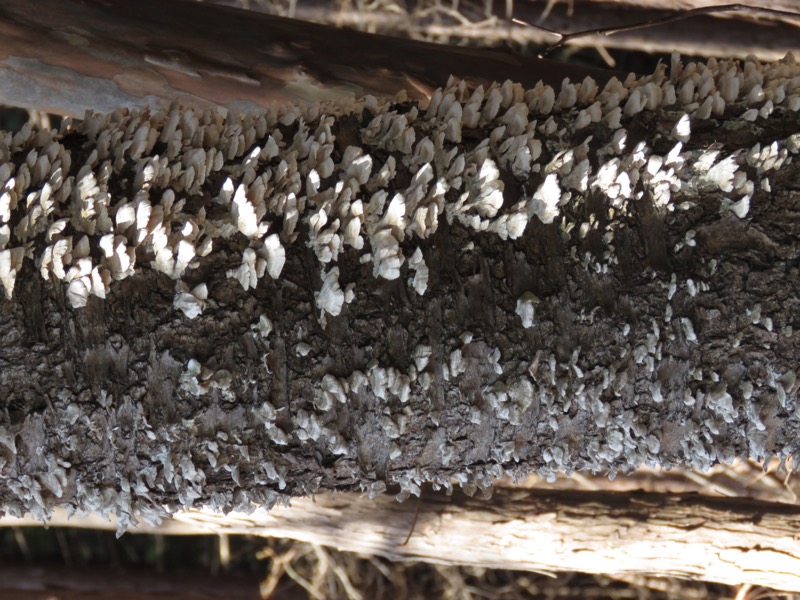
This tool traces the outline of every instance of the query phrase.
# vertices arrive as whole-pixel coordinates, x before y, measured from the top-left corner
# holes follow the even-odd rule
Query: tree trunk
[[[245,117],[179,109],[91,116],[52,132],[5,134],[0,141],[0,276],[7,296],[0,300],[0,505],[6,513],[46,518],[54,507],[118,515],[121,530],[136,516],[150,522],[191,505],[242,511],[328,490],[420,494],[420,486],[489,490],[493,477],[580,471],[628,472],[641,463],[702,468],[738,457],[785,457],[798,451],[796,356],[800,350],[797,255],[800,70],[789,60],[779,64],[679,65],[645,79],[612,80],[601,93],[591,82],[528,90],[509,84],[473,92],[460,82],[433,96],[426,113],[411,102],[374,101],[290,107]]]
[[[172,0],[0,0],[0,103],[82,118],[87,109],[106,113],[121,107],[167,106],[175,100],[194,107],[223,106],[238,112],[257,112],[274,103],[290,103],[365,95],[392,96],[404,89],[412,99],[427,100],[432,89],[445,84],[451,74],[487,85],[501,76],[532,86],[540,79],[555,85],[567,76],[578,82],[588,74],[604,83],[615,73],[496,50],[451,47],[410,40],[376,36],[231,8]]]

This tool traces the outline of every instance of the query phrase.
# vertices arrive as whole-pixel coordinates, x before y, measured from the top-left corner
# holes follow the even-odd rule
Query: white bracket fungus
[[[530,292],[525,292],[518,300],[516,306],[516,313],[521,319],[523,327],[527,329],[533,326],[534,318],[535,306],[540,302],[539,298]]]
[[[538,216],[542,223],[547,224],[551,224],[559,213],[558,208],[562,192],[556,173],[552,173],[547,175],[543,183],[539,187],[528,202],[527,211],[529,220],[534,215]]]
[[[231,214],[234,222],[240,232],[249,238],[260,237],[266,233],[269,227],[269,223],[259,223],[260,218],[255,208],[247,197],[247,189],[244,184],[240,184],[235,191],[231,205]]]
[[[303,357],[308,355],[312,349],[308,343],[304,342],[299,342],[295,347],[295,352],[297,356]]]
[[[333,267],[329,272],[322,274],[322,286],[320,291],[315,294],[317,307],[323,311],[333,316],[338,316],[341,312],[345,297],[338,280],[339,274],[339,267]]]
[[[747,195],[734,202],[726,198],[722,198],[721,211],[725,211],[727,210],[733,212],[738,218],[742,219],[746,218],[750,208],[750,202],[751,196]]]
[[[25,256],[25,249],[21,247],[9,249],[0,250],[0,281],[4,286],[7,299],[12,298],[15,285],[16,275],[22,266],[22,262]]]
[[[429,270],[423,257],[421,249],[418,247],[409,259],[409,268],[415,271],[413,278],[413,286],[415,290],[420,296],[424,295],[428,284]]]
[[[173,307],[183,312],[189,319],[193,319],[201,314],[205,306],[206,301],[208,297],[208,291],[205,283],[200,284],[190,291],[184,282],[179,281],[176,286],[176,295],[173,301]]]
[[[372,247],[373,275],[376,277],[381,277],[388,280],[394,280],[400,277],[400,268],[405,260],[399,242],[390,229],[381,229],[370,236],[370,243]]]
[[[92,265],[91,258],[79,258],[65,275],[64,281],[68,283],[67,296],[73,308],[80,308],[86,306],[90,294],[105,299],[110,281],[110,274],[107,269]]]
[[[685,143],[689,141],[691,133],[691,126],[689,114],[684,113],[678,120],[674,126],[671,133],[671,137],[673,140]]]
[[[285,248],[280,244],[279,234],[273,234],[266,237],[264,241],[264,250],[267,256],[267,271],[272,279],[277,280],[279,277],[285,263],[286,257]]]
[[[251,326],[251,330],[258,332],[261,337],[266,339],[274,329],[273,323],[270,318],[263,314],[259,316],[259,321]]]
[[[245,291],[252,288],[256,288],[258,278],[263,275],[266,269],[266,261],[257,257],[255,251],[250,248],[246,248],[243,252],[241,265],[236,269],[227,271],[228,277],[237,279]]]

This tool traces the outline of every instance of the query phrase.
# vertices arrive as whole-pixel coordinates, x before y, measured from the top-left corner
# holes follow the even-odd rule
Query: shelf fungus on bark
[[[752,222],[787,200],[799,150],[800,70],[791,57],[765,66],[754,59],[683,64],[677,57],[648,77],[613,80],[601,88],[591,79],[526,90],[510,81],[474,89],[453,78],[422,107],[402,96],[279,108],[245,116],[183,109],[87,115],[53,130],[0,133],[0,276],[10,314],[25,310],[34,277],[39,297],[68,299],[63,316],[45,316],[51,342],[81,329],[84,357],[99,357],[97,325],[84,326],[101,299],[129,321],[145,317],[136,284],[146,282],[155,297],[173,297],[158,317],[171,323],[163,332],[103,353],[116,358],[65,359],[67,387],[40,412],[0,425],[0,472],[3,510],[46,516],[55,504],[119,514],[122,528],[136,514],[152,520],[166,513],[159,498],[240,508],[324,489],[363,489],[375,494],[396,483],[406,496],[426,481],[443,488],[488,489],[494,476],[575,469],[625,471],[641,463],[703,467],[739,456],[788,455],[798,450],[797,380],[788,348],[795,348],[795,324],[782,299],[767,295],[755,272],[743,289],[729,257],[766,267],[774,258],[793,274],[792,257]],[[115,469],[91,480],[68,460],[102,433],[120,453],[138,443],[141,468],[121,469],[122,454],[108,457]],[[711,360],[727,342],[759,349],[766,358],[738,357],[736,365]],[[28,381],[5,373],[0,392],[10,399]],[[206,443],[203,451],[174,442],[186,427]],[[724,299],[727,286],[736,286],[742,310],[732,315]],[[14,445],[14,438],[40,441],[46,450],[35,460],[27,442]],[[183,400],[200,410],[192,416],[175,408]],[[224,487],[219,469],[237,485]],[[125,441],[112,423],[124,423]]]

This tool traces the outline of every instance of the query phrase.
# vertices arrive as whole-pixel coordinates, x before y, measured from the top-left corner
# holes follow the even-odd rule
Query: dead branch
[[[744,14],[758,17],[763,16],[769,19],[786,22],[800,20],[800,14],[772,8],[753,6],[742,4],[723,4],[719,5],[703,6],[680,11],[673,11],[673,13],[643,21],[604,27],[594,27],[569,33],[559,34],[560,40],[546,48],[545,54],[550,54],[553,50],[581,38],[593,36],[609,36],[627,32],[639,31],[681,22],[699,16],[716,15],[725,13],[730,14]]]
[[[704,496],[663,494],[499,489],[489,502],[457,493],[452,497],[426,492],[419,503],[419,513],[412,537],[403,545],[418,511],[416,498],[400,504],[387,495],[370,500],[354,494],[325,495],[294,500],[291,507],[277,507],[270,511],[257,510],[251,514],[232,513],[226,516],[203,510],[182,511],[157,530],[166,534],[231,533],[290,538],[366,555],[379,555],[395,561],[418,561],[534,571],[566,571],[609,574],[613,576],[656,575],[698,579],[734,585],[744,583],[800,592],[800,506],[765,502],[744,498],[715,498]],[[50,526],[76,526],[115,529],[115,524],[95,516],[68,521],[63,512],[57,511]],[[0,525],[29,525],[34,521],[4,517]],[[145,527],[132,531],[153,532]]]

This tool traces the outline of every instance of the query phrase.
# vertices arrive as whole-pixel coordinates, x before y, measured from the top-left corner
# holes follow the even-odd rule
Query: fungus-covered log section
[[[151,522],[176,507],[197,504],[237,510],[328,490],[395,491],[403,499],[429,481],[436,488],[488,489],[494,476],[581,470],[629,471],[642,463],[701,468],[739,457],[788,456],[798,450],[796,357],[798,353],[797,155],[800,150],[800,70],[791,57],[774,64],[719,62],[682,64],[676,56],[669,70],[599,86],[591,79],[525,90],[511,81],[484,89],[453,80],[422,109],[404,97],[288,107],[242,117],[185,109],[88,116],[56,130],[0,136],[0,355],[0,506],[11,515],[28,511],[44,519],[54,505],[120,515],[121,528],[136,514]]]

